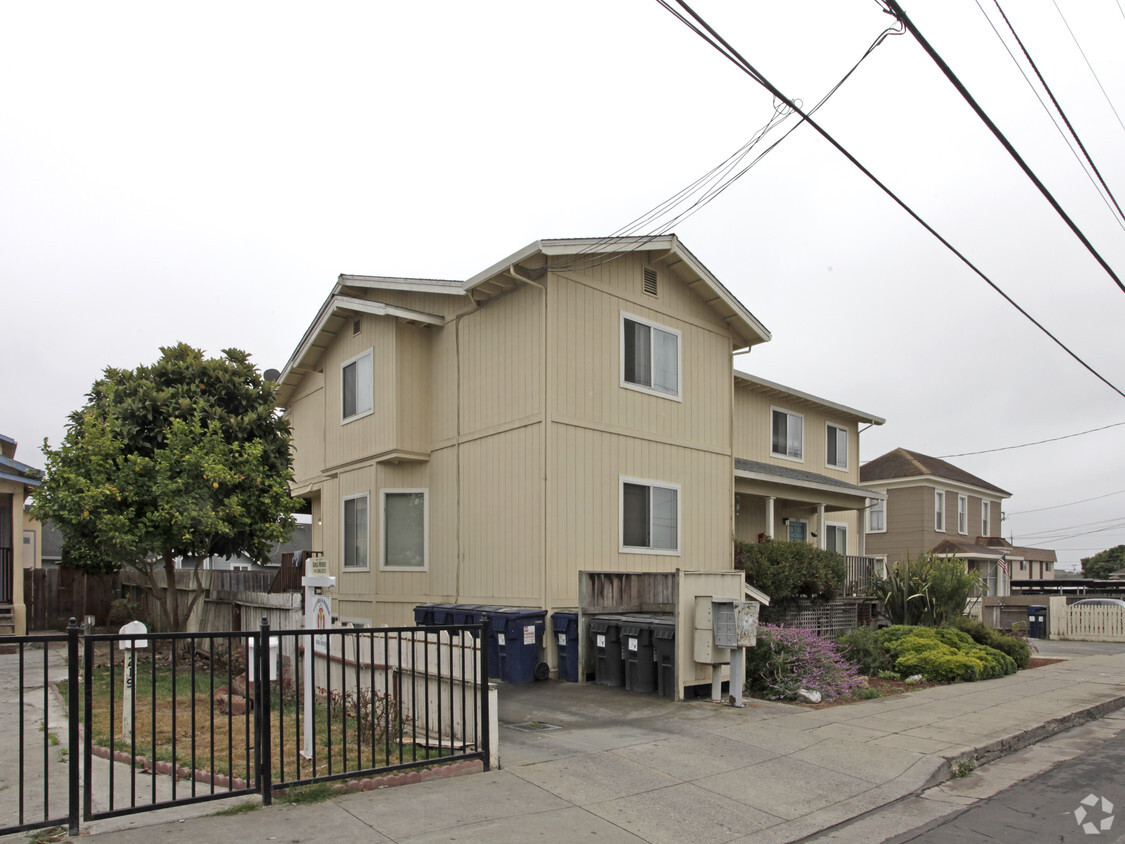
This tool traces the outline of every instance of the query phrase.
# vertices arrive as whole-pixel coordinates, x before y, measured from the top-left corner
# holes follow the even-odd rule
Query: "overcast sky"
[[[42,466],[41,440],[60,441],[66,420],[105,366],[131,367],[157,359],[159,346],[185,341],[215,354],[229,346],[246,349],[261,368],[282,368],[340,272],[464,279],[538,238],[595,236],[614,232],[719,163],[770,121],[771,97],[652,0],[415,3],[7,3],[0,6],[0,269],[4,351],[0,358],[0,431],[20,441],[19,459]],[[863,460],[901,446],[934,456],[993,449],[1114,425],[1109,430],[1034,447],[950,460],[1012,493],[1003,530],[1018,543],[1055,548],[1064,567],[1125,539],[1125,400],[1074,362],[920,227],[806,125],[713,201],[673,230],[773,333],[773,341],[738,359],[738,368],[882,416],[888,423],[862,435]],[[818,113],[818,122],[1019,303],[1112,383],[1125,391],[1125,295],[1058,218],[909,34],[888,38]],[[974,1],[904,0],[905,9],[1119,275],[1125,277],[1125,230],[1094,189]],[[1005,10],[1119,201],[1125,201],[1125,16],[1120,0],[1003,0]],[[782,92],[811,106],[841,78],[892,19],[870,0],[792,3],[698,0],[695,8]],[[1001,27],[993,0],[980,2]]]

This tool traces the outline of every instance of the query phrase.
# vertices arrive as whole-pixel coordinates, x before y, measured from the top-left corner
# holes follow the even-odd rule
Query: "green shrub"
[[[1016,663],[1006,654],[998,650],[978,644],[966,633],[952,627],[934,628],[896,625],[885,629],[878,634],[884,648],[894,662],[894,669],[902,676],[918,674],[931,681],[972,681],[1003,676],[1016,672]]]
[[[829,601],[837,596],[846,576],[846,565],[843,557],[832,551],[822,550],[803,542],[781,542],[747,543],[735,540],[734,555],[734,568],[744,571],[747,583],[765,592],[771,599],[771,608],[790,606],[802,597]]]
[[[842,635],[836,640],[844,658],[857,665],[862,673],[868,675],[875,675],[890,668],[892,663],[875,630],[868,627],[860,627]]]
[[[964,562],[954,558],[943,558],[930,555],[917,559],[898,562],[889,568],[885,577],[876,579],[874,583],[875,594],[882,602],[893,624],[936,626],[963,615],[966,602],[974,590],[984,591],[985,587],[980,576],[966,571]]]
[[[968,634],[977,643],[1000,651],[1008,655],[1014,662],[1019,670],[1026,668],[1031,655],[1031,649],[1027,642],[1015,636],[1003,634],[986,626],[982,622],[962,616],[951,620],[949,625]]]

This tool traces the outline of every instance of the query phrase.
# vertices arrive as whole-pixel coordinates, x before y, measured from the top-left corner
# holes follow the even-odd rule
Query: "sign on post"
[[[147,639],[132,639],[119,640],[119,649],[125,651],[125,658],[122,715],[122,722],[123,734],[127,736],[132,735],[133,727],[133,713],[135,698],[135,649],[148,647]],[[126,624],[119,629],[119,635],[126,636],[146,635],[148,631],[146,626],[140,621],[133,621]]]
[[[331,597],[322,590],[334,588],[336,581],[335,577],[328,575],[328,563],[325,557],[313,557],[306,560],[306,573],[302,580],[304,588],[305,630],[328,630],[332,625]],[[305,684],[304,709],[304,746],[301,751],[302,756],[312,759],[313,743],[313,693],[314,686],[313,653],[326,654],[328,649],[327,634],[318,632],[310,638],[314,641],[305,643],[303,663]]]

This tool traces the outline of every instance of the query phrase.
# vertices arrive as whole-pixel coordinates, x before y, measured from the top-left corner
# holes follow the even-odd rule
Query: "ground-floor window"
[[[425,569],[427,565],[427,548],[426,544],[428,515],[425,489],[408,490],[384,490],[382,494],[383,502],[383,521],[382,568],[393,568]]]
[[[643,550],[666,553],[679,553],[679,486],[657,482],[627,478],[621,478],[621,551]]]

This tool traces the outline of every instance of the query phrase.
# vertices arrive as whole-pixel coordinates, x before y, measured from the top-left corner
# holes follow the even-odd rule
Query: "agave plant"
[[[967,571],[963,560],[927,555],[915,560],[908,558],[889,567],[884,577],[875,580],[874,589],[876,596],[882,601],[893,624],[938,626],[964,614],[966,602],[974,590],[984,593],[988,587],[978,574]]]

